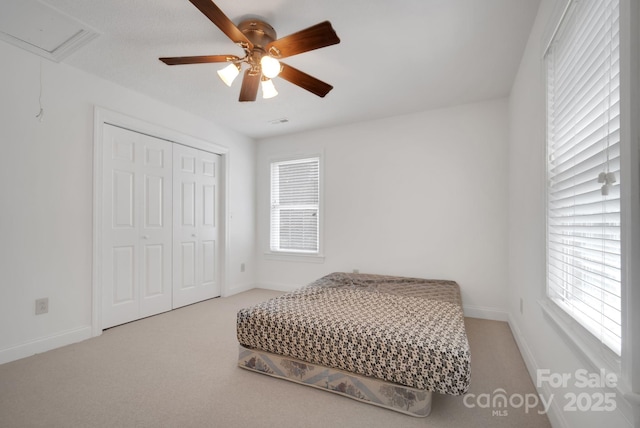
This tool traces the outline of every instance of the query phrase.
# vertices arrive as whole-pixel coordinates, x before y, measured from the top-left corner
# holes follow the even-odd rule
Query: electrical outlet
[[[35,314],[38,315],[48,313],[49,309],[49,302],[48,298],[42,298],[40,299],[36,299],[35,304]]]
[[[241,263],[240,270],[241,272],[245,272],[245,263]]]
[[[523,314],[523,300],[524,299],[520,298],[520,313]]]

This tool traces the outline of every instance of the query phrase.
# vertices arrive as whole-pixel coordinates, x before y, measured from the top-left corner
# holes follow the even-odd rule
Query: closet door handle
[[[194,232],[191,236],[195,238],[197,236]]]
[[[150,237],[147,235],[142,235],[142,239],[148,240],[147,239]]]

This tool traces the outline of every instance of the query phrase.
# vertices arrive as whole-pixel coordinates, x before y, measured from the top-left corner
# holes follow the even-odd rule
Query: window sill
[[[324,263],[325,257],[321,254],[303,254],[299,253],[279,252],[273,252],[269,251],[264,253],[265,259],[268,260],[272,260],[294,262],[319,263]]]
[[[591,364],[593,370],[598,370],[603,369],[607,372],[614,373],[617,377],[618,381],[615,388],[620,397],[624,398],[629,405],[640,406],[640,395],[634,392],[629,389],[627,379],[622,378],[620,358],[607,348],[606,349],[588,332],[577,322],[567,314],[554,303],[547,298],[538,302],[543,311],[544,315],[551,323],[583,358]]]
[[[538,302],[543,310],[544,314],[565,337],[581,355],[589,361],[594,369],[598,369],[603,368],[620,376],[620,358],[603,345],[575,320],[549,299],[543,299]]]

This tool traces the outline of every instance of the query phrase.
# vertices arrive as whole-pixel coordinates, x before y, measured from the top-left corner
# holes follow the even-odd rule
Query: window
[[[617,355],[621,355],[621,279],[620,158],[620,89],[619,8],[618,0],[600,1],[572,1],[545,55],[547,78],[547,152],[548,156],[547,219],[547,296]]]
[[[320,227],[320,157],[309,157],[271,163],[271,195],[270,250],[274,252],[281,252],[317,255],[320,251],[319,233]]]

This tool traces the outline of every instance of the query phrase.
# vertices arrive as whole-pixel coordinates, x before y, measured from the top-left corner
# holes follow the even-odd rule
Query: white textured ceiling
[[[96,29],[100,36],[67,58],[63,62],[214,121],[256,139],[272,136],[508,96],[540,0],[215,0],[217,4],[235,24],[249,16],[261,17],[273,26],[281,37],[326,20],[330,21],[341,40],[340,44],[287,58],[288,64],[333,85],[334,89],[323,99],[281,79],[273,79],[280,95],[265,101],[259,93],[256,103],[239,103],[240,77],[230,89],[217,78],[216,71],[221,64],[166,66],[157,57],[222,54],[243,55],[242,51],[187,0],[40,0]],[[287,117],[288,123],[273,125],[270,121]]]

